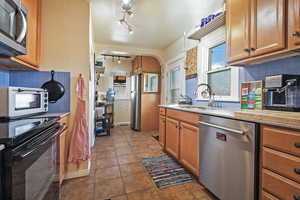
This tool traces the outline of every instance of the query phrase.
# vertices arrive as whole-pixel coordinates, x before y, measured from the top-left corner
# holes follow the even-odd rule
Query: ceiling
[[[121,17],[120,6],[121,0],[92,0],[92,8],[93,24],[95,33],[95,42],[100,44],[119,45],[125,45],[143,48],[159,49],[163,49],[182,36],[185,31],[189,31],[198,24],[202,18],[219,9],[222,8],[224,0],[134,0],[134,6],[135,16],[129,19],[129,22],[135,26],[134,32],[131,36],[125,28],[117,22]]]

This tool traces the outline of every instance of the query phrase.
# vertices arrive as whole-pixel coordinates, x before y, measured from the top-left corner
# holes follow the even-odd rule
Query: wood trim
[[[264,191],[263,191],[262,195],[261,200],[280,200],[278,199],[272,195]]]

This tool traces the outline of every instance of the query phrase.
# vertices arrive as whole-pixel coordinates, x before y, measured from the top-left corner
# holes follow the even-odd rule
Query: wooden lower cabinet
[[[166,142],[165,150],[169,153],[174,157],[179,160],[179,154],[180,136],[179,121],[173,119],[167,118],[166,119]]]
[[[261,191],[261,200],[300,200],[300,177],[299,179],[300,171],[300,151],[299,153],[300,145],[300,131],[272,126],[263,125],[261,128],[261,137],[262,141],[261,152],[262,157],[261,160]]]
[[[60,135],[58,139],[59,156],[58,160],[59,164],[59,182],[61,185],[63,181],[65,176],[66,160],[66,144],[67,130],[64,130]]]
[[[183,164],[196,175],[199,176],[199,138],[198,127],[193,126],[183,122],[181,122],[180,125],[180,162]]]
[[[166,130],[166,117],[161,115],[160,114],[159,121],[159,141],[160,145],[164,148],[165,146]]]
[[[165,142],[165,148],[164,146],[165,151],[175,158],[196,176],[199,176],[199,129],[195,123],[195,122],[199,120],[199,115],[191,113],[176,110],[166,109],[167,117],[160,115],[160,138],[161,136],[160,142],[162,146]],[[185,116],[186,118],[182,117]]]

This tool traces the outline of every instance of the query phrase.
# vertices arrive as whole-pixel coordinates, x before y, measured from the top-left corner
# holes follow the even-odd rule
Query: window
[[[238,68],[231,67],[226,65],[226,52],[225,33],[225,29],[226,28],[222,27],[202,38],[200,45],[199,43],[200,54],[199,58],[200,60],[200,64],[198,67],[199,83],[206,83],[210,85],[212,89],[213,94],[215,95],[215,99],[221,101],[239,101],[239,72]],[[206,100],[204,96],[198,95],[198,100]]]
[[[184,63],[184,59],[183,58],[181,59],[176,61],[170,64],[168,64],[167,73],[167,103],[169,104],[173,104],[178,103],[178,99],[181,94],[184,94],[184,87],[185,75],[183,67]]]

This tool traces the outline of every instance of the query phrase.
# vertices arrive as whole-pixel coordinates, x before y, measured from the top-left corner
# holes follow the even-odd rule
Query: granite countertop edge
[[[193,108],[184,108],[179,106],[169,105],[159,105],[159,107],[189,112],[199,114],[203,114],[212,116],[221,117],[244,121],[257,123],[265,125],[269,125],[282,127],[287,128],[300,130],[300,123],[296,125],[295,124],[283,123],[266,119],[257,119],[253,116],[257,116],[264,117],[265,115],[258,111],[257,112],[253,111],[252,111],[248,113],[244,111],[240,109],[230,110],[222,108],[207,108],[203,109]],[[282,117],[278,116],[277,115],[277,119],[284,118],[284,111],[274,111],[276,112],[280,112]],[[247,115],[249,115],[247,117],[237,116],[237,113],[243,113],[243,111]],[[289,119],[293,120],[292,118]],[[300,112],[299,115],[300,117]]]

